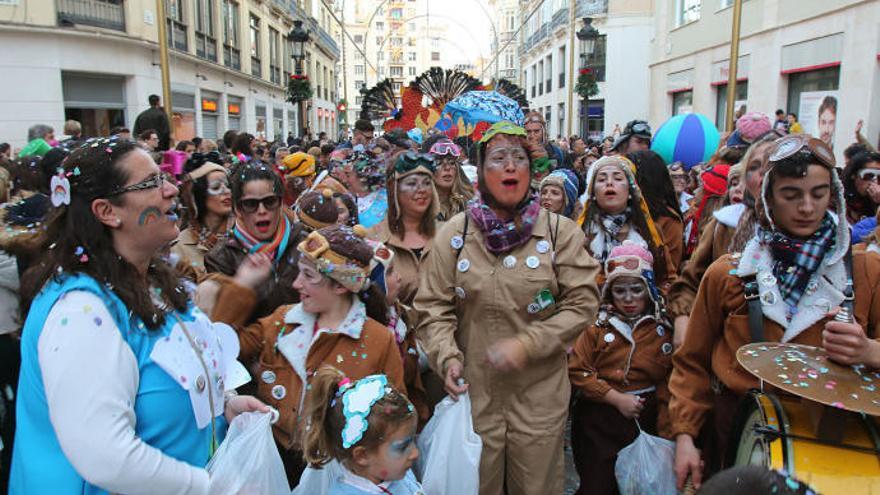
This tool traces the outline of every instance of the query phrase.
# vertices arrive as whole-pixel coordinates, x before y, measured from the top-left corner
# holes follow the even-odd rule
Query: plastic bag
[[[232,422],[225,438],[207,466],[210,477],[210,495],[288,495],[290,491],[284,467],[272,435],[271,426],[272,413],[249,412],[238,415]]]
[[[417,444],[420,450],[420,456],[415,469],[426,495],[476,495],[479,491],[479,472],[482,443],[480,437],[473,430],[471,411],[471,404],[468,394],[461,394],[457,403],[447,396],[435,408],[434,414],[418,438]]]
[[[677,494],[674,468],[675,444],[668,440],[641,432],[634,442],[622,449],[618,454],[615,466],[615,474],[621,495],[640,495]]]
[[[298,484],[293,490],[292,495],[327,495],[332,481],[342,475],[344,469],[335,458],[319,469],[309,466],[304,470]]]

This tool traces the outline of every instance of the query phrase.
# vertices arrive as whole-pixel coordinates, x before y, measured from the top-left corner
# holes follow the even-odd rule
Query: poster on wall
[[[798,119],[803,128],[803,132],[819,138],[833,148],[834,137],[836,128],[836,118],[838,106],[838,91],[814,91],[800,93],[800,99]]]

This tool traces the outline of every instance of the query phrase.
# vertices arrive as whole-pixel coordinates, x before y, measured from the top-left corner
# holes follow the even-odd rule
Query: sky
[[[429,8],[431,15],[436,14],[448,25],[447,40],[441,42],[441,47],[444,51],[446,56],[445,60],[451,60],[451,64],[460,63],[472,63],[481,55],[489,57],[491,53],[492,30],[490,21],[486,14],[489,10],[486,0],[429,0]]]

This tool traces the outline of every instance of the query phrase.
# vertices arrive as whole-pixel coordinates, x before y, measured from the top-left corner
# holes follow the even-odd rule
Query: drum
[[[844,411],[835,411],[835,421],[842,421],[839,441],[824,440],[817,435],[810,412],[800,398],[781,398],[771,394],[753,391],[743,401],[734,426],[731,448],[736,449],[732,457],[737,465],[759,465],[787,472],[825,495],[880,495],[880,437],[876,418]]]

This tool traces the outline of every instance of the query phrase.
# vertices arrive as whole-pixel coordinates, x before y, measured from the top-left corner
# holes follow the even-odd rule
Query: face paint
[[[405,438],[395,442],[391,442],[389,446],[389,452],[392,457],[396,457],[398,458],[407,456],[410,450],[414,445],[414,436],[409,436]]]
[[[646,289],[643,283],[623,283],[619,284],[615,284],[611,289],[612,296],[617,300],[629,301],[641,298],[645,295]]]
[[[142,211],[138,219],[138,226],[144,226],[159,220],[163,215],[161,211],[156,207],[148,207]]]

